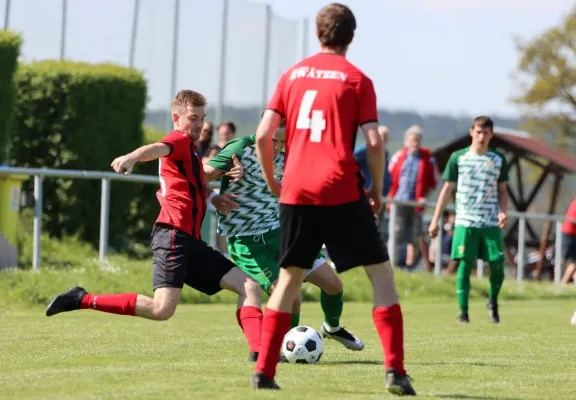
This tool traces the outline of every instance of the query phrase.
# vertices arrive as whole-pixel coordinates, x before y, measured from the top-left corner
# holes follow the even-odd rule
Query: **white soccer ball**
[[[323,340],[319,333],[313,328],[306,326],[299,326],[292,329],[285,335],[282,347],[282,353],[290,363],[316,364],[319,361],[323,353]]]

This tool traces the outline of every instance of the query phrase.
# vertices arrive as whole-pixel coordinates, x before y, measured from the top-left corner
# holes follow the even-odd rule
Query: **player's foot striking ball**
[[[131,153],[113,160],[112,166],[117,173],[130,174],[136,162],[159,160],[160,187],[157,196],[161,206],[159,217],[153,227],[151,243],[153,262],[152,270],[154,294],[153,298],[135,293],[109,294],[93,294],[77,286],[55,297],[46,309],[46,315],[51,316],[64,312],[82,309],[89,309],[109,313],[140,317],[160,321],[171,318],[180,300],[181,290],[185,284],[209,296],[226,289],[239,294],[237,317],[248,342],[260,343],[261,317],[258,285],[224,256],[201,240],[200,231],[207,207],[207,191],[214,193],[206,188],[201,160],[196,153],[194,142],[198,140],[204,123],[206,100],[202,94],[186,89],[179,92],[172,102],[171,109],[174,125],[174,130],[156,143],[144,146]],[[217,209],[228,210],[235,208],[237,204],[227,197],[211,194],[212,202]]]
[[[263,292],[272,293],[278,282],[279,271],[278,258],[281,239],[278,197],[266,190],[266,183],[262,175],[256,152],[256,135],[251,135],[229,141],[217,155],[204,165],[204,172],[210,180],[221,178],[220,194],[233,196],[239,207],[226,213],[218,212],[218,233],[226,238],[229,255],[234,263],[259,284]],[[312,268],[305,273],[305,280],[321,289],[320,305],[324,314],[322,329],[324,337],[333,339],[347,348],[354,351],[362,350],[364,345],[360,339],[339,325],[344,305],[342,283],[320,252],[314,261]],[[273,134],[274,153],[273,158],[275,177],[281,182],[284,173],[285,155],[285,120],[283,119]],[[299,325],[301,301],[299,295],[293,304],[291,312],[290,329]],[[260,341],[248,343],[250,360],[256,361],[260,345]],[[254,309],[238,317],[239,325],[243,318],[263,318],[260,309]],[[242,167],[243,175],[238,179],[233,179],[227,176],[230,170],[235,167]],[[281,355],[280,362],[285,362]]]
[[[471,145],[452,154],[443,173],[444,186],[441,191],[429,229],[430,237],[436,237],[438,230],[438,223],[444,209],[455,193],[456,205],[456,218],[452,244],[451,259],[458,260],[457,295],[461,315],[467,315],[470,286],[470,274],[478,258],[490,263],[490,275],[489,304],[492,305],[490,317],[493,322],[499,322],[498,307],[498,296],[504,280],[504,243],[501,229],[507,225],[508,197],[507,191],[508,171],[506,158],[500,153],[490,148],[489,143],[494,134],[493,129],[494,123],[489,117],[481,116],[474,119],[470,131],[472,141]]]
[[[319,53],[300,62],[283,74],[263,116],[255,137],[257,155],[268,190],[280,198],[280,272],[278,281],[264,311],[260,349],[253,380],[262,376],[269,380],[275,380],[277,361],[284,337],[290,328],[294,301],[300,293],[302,285],[324,243],[338,273],[360,266],[364,267],[372,285],[373,299],[372,319],[379,336],[384,354],[384,371],[394,371],[386,381],[386,390],[398,395],[415,393],[404,368],[404,343],[403,318],[394,282],[393,269],[383,244],[375,216],[383,206],[382,192],[385,164],[382,139],[378,132],[377,103],[373,83],[365,74],[349,62],[345,56],[356,30],[356,21],[351,9],[335,2],[323,8],[316,17],[316,30],[321,49]],[[362,176],[353,154],[355,138],[359,126],[365,136],[373,187],[364,194]],[[286,120],[286,162],[281,185],[275,176],[273,135],[284,116]],[[345,339],[331,331],[333,338]]]

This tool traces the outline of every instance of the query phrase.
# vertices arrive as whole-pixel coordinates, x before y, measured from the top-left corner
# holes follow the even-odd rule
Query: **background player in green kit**
[[[220,194],[231,193],[239,207],[226,213],[219,213],[218,233],[227,238],[228,251],[234,263],[260,284],[262,290],[270,294],[278,278],[279,270],[280,229],[279,210],[279,200],[268,189],[259,165],[255,148],[255,134],[229,141],[218,155],[211,159],[203,168],[210,181],[222,175]],[[358,351],[364,348],[362,341],[340,325],[340,318],[343,308],[343,294],[342,283],[320,253],[306,280],[321,289],[321,307],[326,317],[320,331],[324,337],[336,340],[349,349]],[[282,124],[274,135],[275,157],[274,161],[276,178],[281,181],[284,168],[284,152],[285,130]],[[225,175],[239,161],[245,171],[241,180],[231,179]],[[299,325],[300,299],[293,306],[291,327]],[[249,343],[251,361],[258,357],[258,345]],[[262,313],[259,309],[251,318],[262,318]]]
[[[500,319],[498,311],[498,295],[504,279],[504,245],[502,229],[507,224],[508,200],[507,193],[508,167],[505,157],[500,153],[488,147],[493,134],[493,122],[489,117],[481,116],[474,119],[470,132],[472,139],[471,146],[452,153],[443,175],[444,184],[429,229],[430,237],[436,237],[438,230],[438,223],[444,209],[455,192],[456,219],[452,245],[451,258],[459,261],[457,281],[457,293],[460,310],[460,322],[469,324],[468,303],[470,284],[470,273],[478,257],[490,264],[490,285],[488,306],[492,323],[499,323]]]

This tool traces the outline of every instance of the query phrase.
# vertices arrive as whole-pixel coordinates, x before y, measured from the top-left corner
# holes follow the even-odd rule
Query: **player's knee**
[[[261,297],[261,294],[262,290],[259,284],[251,278],[247,277],[243,285],[243,294],[249,299],[260,301]]]
[[[323,289],[323,291],[327,294],[332,296],[341,293],[343,289],[343,284],[341,280],[336,276],[333,276],[327,283]]]
[[[155,304],[153,315],[154,319],[160,321],[164,321],[169,319],[174,315],[176,307],[173,305],[165,303],[161,303],[163,304]]]

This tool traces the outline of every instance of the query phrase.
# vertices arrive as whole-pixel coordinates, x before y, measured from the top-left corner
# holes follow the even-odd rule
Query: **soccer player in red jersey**
[[[153,298],[135,293],[113,294],[92,294],[77,286],[55,297],[47,307],[46,315],[50,316],[63,312],[81,309],[90,309],[117,314],[137,316],[153,320],[167,320],[174,314],[184,284],[208,295],[213,295],[225,288],[239,295],[237,318],[249,343],[259,343],[262,314],[260,310],[260,286],[219,252],[208,246],[201,238],[201,225],[207,209],[207,191],[211,192],[212,202],[222,213],[238,206],[227,196],[216,196],[205,184],[202,162],[197,154],[194,143],[199,137],[204,122],[206,98],[195,91],[185,90],[178,93],[174,99],[171,108],[174,130],[156,143],[144,146],[131,153],[113,160],[112,166],[116,172],[129,174],[136,163],[159,159],[160,188],[156,194],[161,206],[161,211],[152,231],[151,245],[153,256]],[[228,176],[234,176],[234,172],[230,171]]]
[[[384,167],[384,153],[382,140],[378,132],[376,97],[372,81],[344,57],[352,40],[356,26],[355,16],[347,6],[334,3],[324,7],[316,16],[316,31],[322,52],[300,62],[283,74],[264,114],[256,134],[258,156],[269,190],[280,197],[281,248],[279,281],[267,304],[263,319],[260,350],[251,387],[261,389],[280,389],[274,380],[281,344],[290,324],[290,312],[295,297],[300,291],[305,271],[311,268],[315,258],[324,243],[339,273],[363,265],[371,282],[374,302],[373,320],[384,350],[385,366],[385,384],[389,392],[398,395],[416,395],[404,368],[403,321],[388,254],[382,243],[371,205],[377,213],[383,205],[382,190]],[[273,134],[282,117],[286,118],[286,163],[281,189],[273,174]],[[368,165],[372,178],[372,186],[368,191],[369,200],[364,194],[362,176],[353,154],[358,125],[366,136]]]

